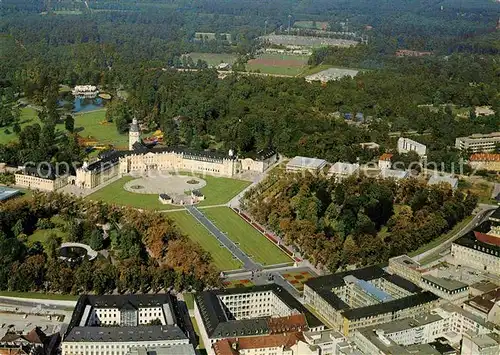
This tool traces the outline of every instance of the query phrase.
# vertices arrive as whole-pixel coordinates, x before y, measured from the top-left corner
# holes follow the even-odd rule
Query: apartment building
[[[460,150],[466,150],[470,151],[474,153],[487,152],[493,152],[497,146],[500,142],[500,132],[494,132],[489,134],[474,134],[470,136],[466,137],[460,137],[456,138],[455,143],[455,147]]]

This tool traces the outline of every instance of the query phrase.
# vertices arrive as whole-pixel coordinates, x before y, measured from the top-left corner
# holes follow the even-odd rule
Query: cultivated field
[[[221,231],[225,232],[230,239],[238,245],[250,257],[254,260],[264,265],[269,265],[292,262],[292,260],[283,252],[254,228],[246,222],[228,207],[205,208],[203,212]]]
[[[304,71],[307,67],[308,56],[305,56],[267,53],[258,56],[257,58],[249,60],[246,65],[247,71],[258,71],[262,73],[295,76]]]
[[[232,64],[236,61],[237,57],[236,56],[232,54],[218,53],[204,53],[195,52],[187,54],[194,60],[195,64],[199,58],[200,59],[206,62],[210,66],[216,66],[222,62]]]
[[[233,258],[233,255],[225,248],[221,246],[217,240],[204,226],[200,224],[186,211],[170,212],[167,216],[175,221],[180,230],[193,241],[199,243],[203,249],[210,253],[216,266],[222,271],[239,269],[242,265],[238,259]]]

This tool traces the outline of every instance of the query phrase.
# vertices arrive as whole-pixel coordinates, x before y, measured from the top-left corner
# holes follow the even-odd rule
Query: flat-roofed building
[[[425,145],[413,140],[408,138],[400,137],[398,140],[397,145],[398,153],[402,154],[411,152],[412,151],[417,153],[421,157],[426,155],[426,147]]]
[[[461,355],[498,355],[500,352],[500,334],[493,333],[478,335],[468,333],[464,335],[461,350]]]
[[[322,159],[313,158],[300,156],[297,156],[292,159],[286,164],[286,171],[291,172],[306,171],[317,172],[326,166],[327,162]]]
[[[388,169],[384,169],[380,171],[380,176],[385,179],[390,179],[399,180],[408,178],[410,176],[409,172],[405,170]]]
[[[3,186],[0,186],[0,202],[3,202],[8,200],[12,198],[21,194],[21,192],[17,189],[15,189]]]
[[[455,143],[455,147],[460,150],[466,150],[470,151],[474,153],[485,152],[493,152],[497,146],[500,142],[500,132],[494,132],[489,134],[474,134],[470,136],[466,137],[460,137],[456,138]]]
[[[396,274],[414,283],[414,284],[419,285],[421,281],[422,274],[427,270],[421,266],[421,264],[406,255],[402,255],[389,259],[389,264],[388,269],[390,273]]]
[[[353,331],[359,328],[388,322],[403,318],[414,316],[433,307],[439,298],[430,292],[424,291],[413,283],[397,275],[389,274],[377,266],[372,266],[366,268],[348,271],[307,280],[304,286],[304,302],[312,307],[328,322],[331,327],[346,336],[352,335]]]
[[[446,278],[437,277],[429,274],[422,276],[421,283],[421,287],[428,290],[432,292],[441,298],[454,303],[460,304],[467,300],[469,293],[469,289],[468,285],[464,283],[459,281]]]
[[[337,162],[329,169],[327,176],[328,174],[328,177],[333,177],[335,180],[340,181],[343,179],[347,178],[358,173],[359,171],[360,165],[356,163],[352,164],[353,163]]]

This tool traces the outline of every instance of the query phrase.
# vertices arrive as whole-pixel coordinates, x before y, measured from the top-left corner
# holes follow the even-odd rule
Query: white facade
[[[138,346],[149,347],[161,347],[182,344],[189,344],[189,339],[183,340],[168,340],[146,341],[142,341],[139,343],[135,341],[116,341],[110,342],[88,341],[68,342],[64,341],[62,344],[62,355],[125,355],[132,349]],[[124,330],[124,337],[126,337],[126,330]]]
[[[412,151],[416,152],[421,157],[426,155],[426,147],[425,145],[410,139],[402,137],[398,139],[398,153],[402,154],[404,153],[408,153]]]
[[[495,250],[490,251],[485,247],[477,245],[477,249],[461,245],[456,243],[452,243],[451,252],[451,262],[456,265],[464,265],[479,270],[486,271],[493,274],[500,275],[500,254]]]
[[[457,137],[455,143],[455,147],[460,150],[468,150],[474,153],[481,152],[489,152],[494,151],[497,144],[500,143],[500,132],[494,132],[489,134],[474,134],[468,137]]]
[[[237,294],[221,295],[219,297],[220,299],[236,319],[253,318],[269,316],[272,317],[284,317],[292,315],[293,311],[271,291],[265,291],[261,292],[257,292]]]

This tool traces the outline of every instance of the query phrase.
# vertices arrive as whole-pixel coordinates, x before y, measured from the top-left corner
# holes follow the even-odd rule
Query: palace
[[[253,171],[262,173],[278,159],[277,153],[273,149],[260,150],[254,158],[239,159],[231,149],[227,154],[204,151],[197,151],[176,147],[157,147],[149,148],[140,141],[140,133],[137,121],[134,117],[129,132],[129,151],[113,151],[102,154],[99,160],[90,164],[85,164],[77,170],[75,184],[82,188],[94,188],[115,176],[133,173],[146,173],[150,171],[181,171],[225,177],[232,177],[243,171]]]

